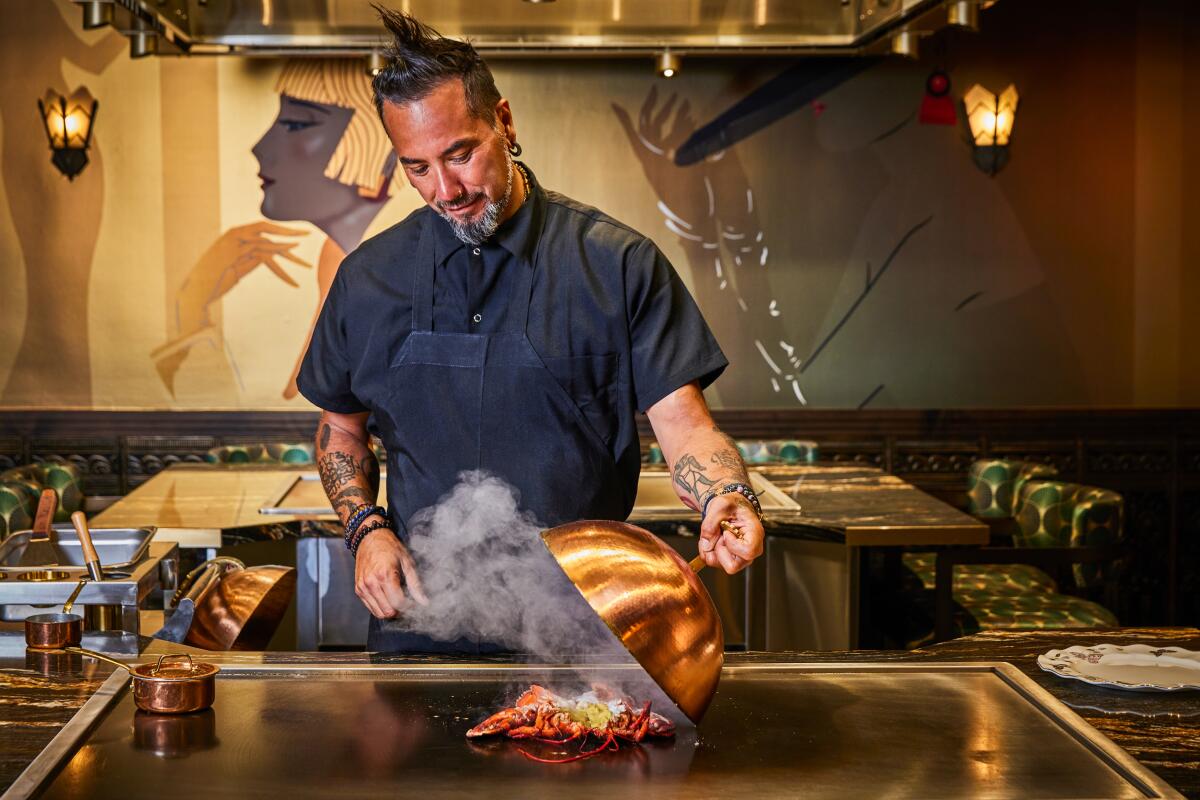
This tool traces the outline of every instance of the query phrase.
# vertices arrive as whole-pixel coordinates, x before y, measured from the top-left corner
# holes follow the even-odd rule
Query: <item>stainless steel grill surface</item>
[[[48,773],[45,797],[133,798],[192,797],[554,797],[716,797],[1126,798],[1179,796],[1009,665],[750,665],[727,667],[717,696],[698,731],[682,725],[675,742],[645,744],[565,766],[529,762],[517,752],[521,745],[548,756],[574,747],[497,740],[474,744],[464,738],[465,731],[535,681],[560,689],[571,673],[526,667],[421,667],[279,668],[223,664],[212,711],[165,720],[135,713],[129,693],[121,688],[108,702],[98,695],[13,787],[15,794],[36,789]],[[614,682],[632,674],[629,669],[592,668],[593,680]],[[88,734],[88,715],[100,720]]]

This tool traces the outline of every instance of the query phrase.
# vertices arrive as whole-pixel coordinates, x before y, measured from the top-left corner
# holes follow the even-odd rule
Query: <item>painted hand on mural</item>
[[[697,127],[688,100],[677,105],[676,94],[660,105],[656,87],[650,88],[635,125],[626,109],[614,103],[613,108],[658,198],[665,226],[678,237],[691,265],[697,299],[721,341],[730,344],[748,342],[754,351],[745,354],[767,369],[755,368],[753,381],[767,380],[775,394],[789,390],[798,403],[806,403],[798,377],[799,355],[783,329],[781,304],[773,297],[767,270],[769,252],[753,191],[740,159],[735,150],[722,150],[687,168],[675,165],[675,150],[690,138]],[[732,380],[720,387],[725,402],[747,402],[755,391]],[[733,352],[735,369],[746,364]]]
[[[174,396],[174,377],[194,343],[206,341],[225,354],[222,332],[214,322],[211,311],[214,304],[235,287],[244,277],[260,267],[265,267],[282,281],[293,287],[300,286],[283,267],[280,260],[308,268],[312,265],[290,252],[300,243],[293,241],[276,241],[267,236],[306,236],[308,231],[264,221],[230,228],[210,246],[190,270],[174,295],[174,334],[169,341],[152,351],[156,369],[165,386]]]

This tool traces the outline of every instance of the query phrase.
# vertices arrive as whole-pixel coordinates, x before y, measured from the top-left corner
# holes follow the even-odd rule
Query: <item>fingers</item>
[[[267,255],[262,255],[261,261],[270,271],[286,283],[294,287],[298,288],[299,284],[286,273],[278,263],[274,260],[273,256]]]
[[[241,230],[251,231],[259,233],[270,233],[280,235],[302,236],[307,235],[309,231],[302,229],[290,228],[267,221],[256,222],[242,227]]]
[[[414,600],[421,605],[428,605],[429,601],[423,590],[423,589],[414,561],[406,551],[401,558],[404,580],[409,592]]]
[[[670,117],[670,114],[676,103],[678,98],[677,94],[672,94],[655,115],[652,124],[656,131],[660,131]]]
[[[637,135],[631,118],[628,112],[621,106],[613,102],[611,106],[619,122],[622,126],[631,142],[637,142]]]
[[[734,574],[745,568],[748,563],[734,554],[722,539],[717,546],[715,550],[716,558],[720,567],[728,574]]]
[[[719,566],[729,574],[739,572],[762,553],[765,534],[760,520],[748,501],[735,493],[719,496],[710,502],[701,529],[700,551],[709,566]],[[732,529],[724,529],[721,525],[722,521],[727,522]]]
[[[296,264],[307,268],[311,268],[312,264],[296,256],[289,250],[297,245],[295,243],[277,243],[288,249],[279,250],[277,254],[282,257]]]
[[[389,617],[395,617],[410,603],[404,592],[399,571],[394,569],[387,572],[379,583],[376,593],[377,601],[383,610],[390,611]]]
[[[657,88],[653,84],[640,111],[639,122],[642,128],[645,128],[654,107],[657,102]]]

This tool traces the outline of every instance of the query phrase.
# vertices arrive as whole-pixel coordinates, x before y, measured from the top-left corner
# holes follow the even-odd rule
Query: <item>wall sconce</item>
[[[1018,96],[1015,86],[1010,84],[998,97],[980,85],[976,84],[964,95],[963,100],[973,145],[975,163],[982,170],[993,176],[1007,163],[1009,141],[1015,118]]]
[[[81,86],[68,99],[49,88],[44,98],[37,101],[53,155],[52,163],[71,180],[88,164],[87,154],[98,104],[87,88]]]

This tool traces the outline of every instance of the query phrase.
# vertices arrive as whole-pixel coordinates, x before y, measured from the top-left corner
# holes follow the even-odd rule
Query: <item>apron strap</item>
[[[432,212],[427,215],[422,227],[415,258],[414,283],[412,298],[412,330],[428,332],[432,330],[434,296],[433,291],[435,268],[434,237],[432,226],[436,219]]]
[[[526,200],[527,203],[540,204],[544,207],[531,209],[535,214],[535,219],[539,216],[537,235],[532,261],[527,263],[522,262],[517,265],[519,275],[514,282],[509,302],[507,332],[525,335],[527,329],[533,279],[539,264],[545,238],[544,231],[547,214],[544,208],[545,199],[537,187],[533,187],[533,195]]]

